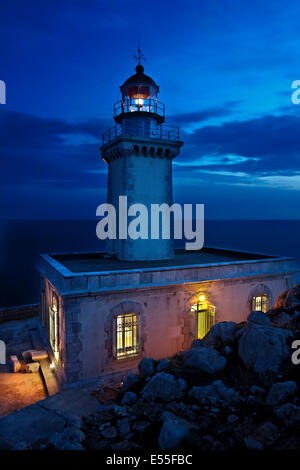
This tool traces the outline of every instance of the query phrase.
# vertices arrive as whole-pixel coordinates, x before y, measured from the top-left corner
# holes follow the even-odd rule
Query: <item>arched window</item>
[[[204,295],[201,295],[199,300],[196,304],[192,305],[191,310],[196,315],[197,335],[197,339],[203,339],[211,328],[215,323],[215,307],[206,301]]]
[[[133,313],[124,313],[116,316],[116,355],[117,359],[118,359],[138,354],[140,351],[141,344],[140,337],[140,315]]]
[[[50,304],[49,313],[49,329],[50,343],[56,359],[58,359],[59,353],[59,305],[58,298],[55,293],[52,293],[51,306]]]
[[[253,296],[252,301],[252,310],[259,311],[266,313],[269,309],[270,300],[268,294],[264,293],[263,293]]]

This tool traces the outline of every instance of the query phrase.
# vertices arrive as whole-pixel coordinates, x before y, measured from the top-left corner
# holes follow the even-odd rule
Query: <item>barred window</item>
[[[197,325],[197,339],[203,339],[215,323],[215,307],[207,302],[205,301],[201,301],[191,307],[191,311],[196,313],[196,317]]]
[[[259,294],[261,295],[254,296],[252,302],[252,310],[259,311],[261,311],[265,313],[268,311],[269,307],[269,298],[267,294]]]
[[[117,358],[122,358],[128,356],[137,354],[140,350],[140,319],[138,315],[131,313],[125,313],[127,314],[118,315],[116,321],[116,354]]]

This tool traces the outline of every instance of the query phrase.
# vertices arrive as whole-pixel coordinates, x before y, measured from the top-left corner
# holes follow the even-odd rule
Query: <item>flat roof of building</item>
[[[196,251],[187,251],[183,249],[179,249],[175,250],[175,255],[174,259],[146,261],[124,261],[120,260],[115,257],[102,252],[92,253],[51,254],[50,257],[73,273],[82,273],[122,271],[137,269],[148,269],[189,266],[194,266],[223,263],[231,263],[242,261],[249,261],[265,259],[273,259],[278,257],[275,256],[223,249],[206,247]]]

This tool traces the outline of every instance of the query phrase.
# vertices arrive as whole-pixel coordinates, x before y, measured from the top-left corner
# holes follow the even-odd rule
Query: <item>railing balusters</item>
[[[115,124],[113,127],[108,129],[102,136],[102,144],[104,145],[110,142],[120,136],[127,134],[134,136],[134,135],[152,138],[155,139],[159,139],[179,141],[180,139],[180,131],[179,127],[168,126],[160,124],[155,128],[150,127],[149,131],[144,119],[137,124],[131,123],[131,125],[125,127],[125,119],[119,124]]]

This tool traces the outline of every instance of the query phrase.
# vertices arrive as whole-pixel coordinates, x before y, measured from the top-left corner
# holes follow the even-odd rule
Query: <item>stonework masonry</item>
[[[261,259],[254,261],[244,261],[196,266],[131,270],[114,272],[73,273],[49,255],[42,255],[39,265],[43,289],[46,294],[46,312],[49,307],[50,292],[54,289],[59,299],[60,350],[57,368],[61,383],[70,383],[102,375],[108,375],[116,372],[133,370],[144,355],[158,359],[171,356],[189,347],[193,339],[197,337],[196,324],[191,308],[198,300],[201,294],[216,308],[215,322],[230,321],[240,322],[246,320],[251,308],[249,300],[253,294],[261,292],[262,288],[268,292],[273,300],[281,292],[293,285],[294,261],[288,258]],[[141,321],[141,348],[138,355],[122,359],[116,359],[114,355],[114,314],[127,311],[139,313]]]

